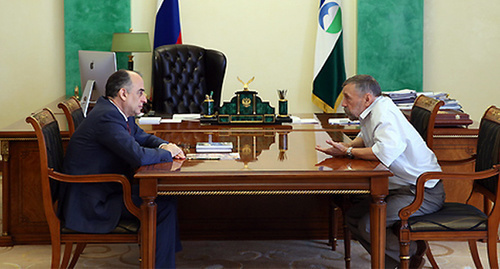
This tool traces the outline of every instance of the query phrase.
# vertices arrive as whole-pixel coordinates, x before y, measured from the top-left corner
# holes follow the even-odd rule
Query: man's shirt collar
[[[364,120],[369,114],[372,110],[374,106],[378,101],[382,99],[382,96],[378,96],[373,103],[362,112],[359,117],[361,119],[359,120]]]
[[[124,118],[126,122],[128,122],[128,118],[123,112],[114,102],[111,98],[108,98],[108,99],[118,110],[122,115]]]

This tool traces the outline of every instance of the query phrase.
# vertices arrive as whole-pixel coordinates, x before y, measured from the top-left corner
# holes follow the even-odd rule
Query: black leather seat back
[[[60,130],[57,122],[55,121],[42,127],[42,130],[46,144],[47,154],[48,167],[54,169],[55,171],[62,172],[62,168],[64,155],[64,152],[62,144],[62,139],[60,134]]]
[[[480,125],[478,138],[477,151],[476,166],[475,168],[477,172],[485,170],[490,169],[496,164],[499,164],[500,148],[500,124],[494,122],[487,119],[483,119]],[[496,194],[497,184],[498,184],[497,177],[495,176],[491,178],[477,180],[477,183],[488,189],[492,193]]]
[[[79,108],[71,113],[71,116],[73,120],[75,129],[76,130],[81,123],[82,123],[85,118],[83,114],[83,112],[82,108]]]
[[[206,96],[213,92],[213,96],[216,112],[220,104],[223,80],[225,74],[226,64],[226,57],[220,52],[213,50],[206,49],[192,45],[167,45],[156,48],[154,52],[153,67],[153,110],[158,114],[197,113],[201,113],[203,102]]]
[[[411,111],[410,121],[411,123],[424,140],[425,142],[427,140],[428,126],[431,115],[431,111],[418,107],[413,107]]]
[[[53,113],[49,109],[45,109],[32,115],[33,123],[37,125],[43,135],[43,139],[45,143],[47,167],[53,169],[58,172],[62,172],[63,168],[64,154],[64,150],[62,140],[58,123]],[[54,203],[57,200],[61,185],[57,180],[50,179],[49,184],[50,186],[51,198]]]

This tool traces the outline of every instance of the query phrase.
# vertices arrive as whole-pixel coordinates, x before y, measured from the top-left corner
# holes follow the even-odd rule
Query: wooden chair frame
[[[131,186],[128,179],[124,175],[114,174],[76,175],[69,175],[58,172],[49,167],[46,139],[43,132],[44,127],[54,122],[57,124],[54,114],[49,109],[45,109],[26,118],[26,122],[30,123],[33,127],[37,138],[40,156],[41,178],[41,186],[43,198],[43,205],[46,218],[49,226],[52,248],[52,253],[51,268],[73,268],[87,243],[140,243],[140,237],[138,233],[128,234],[99,234],[77,233],[61,233],[61,222],[56,214],[57,202],[53,200],[50,183],[50,179],[60,182],[75,183],[88,183],[115,182],[121,184],[123,188],[123,199],[126,207],[133,215],[140,219],[140,209],[133,204],[131,193]],[[61,260],[61,244],[65,244],[65,249],[62,261]],[[72,248],[74,243],[76,243],[76,248],[70,263]]]
[[[63,110],[64,113],[67,120],[68,125],[68,129],[70,136],[71,137],[75,131],[78,126],[76,126],[76,122],[74,121],[73,114],[76,110],[80,109],[81,110],[82,108],[78,99],[74,96],[72,96],[72,97],[66,100],[59,103],[58,107]]]
[[[488,255],[490,262],[490,268],[498,268],[497,255],[497,233],[499,225],[500,215],[500,210],[493,210],[488,219],[488,230],[484,231],[424,232],[411,232],[408,225],[408,220],[411,215],[418,210],[423,201],[424,183],[429,180],[438,178],[442,180],[471,180],[487,178],[493,176],[498,176],[500,173],[500,166],[497,165],[493,168],[482,172],[460,173],[451,173],[429,172],[423,174],[419,177],[416,190],[416,197],[413,203],[406,207],[400,210],[401,226],[399,231],[401,258],[401,268],[409,268],[409,246],[411,241],[423,240],[428,241],[468,241],[474,262],[477,268],[482,268],[479,258],[476,242],[478,240],[486,240],[488,247]],[[496,204],[500,201],[500,196],[494,195],[479,185],[474,184],[474,191],[484,194]],[[500,192],[500,183],[498,186],[497,193]]]
[[[483,268],[480,260],[476,243],[479,239],[487,242],[488,255],[490,268],[498,268],[498,256],[497,252],[498,232],[500,217],[500,165],[498,164],[491,169],[479,172],[461,173],[428,172],[423,174],[418,178],[416,187],[415,200],[408,206],[400,210],[399,215],[401,219],[401,225],[399,229],[400,246],[401,268],[409,268],[409,250],[410,242],[419,240],[430,241],[468,241],[469,246],[474,263],[477,268]],[[424,188],[425,182],[431,179],[452,180],[475,180],[493,177],[494,175],[497,179],[497,184],[495,194],[474,181],[472,191],[468,199],[476,192],[484,196],[484,207],[483,212],[488,215],[487,226],[487,230],[479,231],[419,231],[411,232],[408,221],[412,214],[417,211],[423,202]],[[490,120],[500,125],[500,110],[492,105],[485,113],[482,120]],[[474,160],[474,156],[465,160],[457,161],[446,161],[447,164],[467,163]],[[428,256],[434,269],[438,267],[437,263]],[[429,248],[427,253],[431,253]]]

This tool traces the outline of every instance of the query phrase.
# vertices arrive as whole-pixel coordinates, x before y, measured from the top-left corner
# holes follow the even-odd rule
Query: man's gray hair
[[[381,89],[379,84],[372,76],[368,75],[356,75],[352,77],[351,77],[344,82],[342,86],[342,88],[349,84],[354,84],[357,90],[363,93],[371,93],[376,97],[377,97],[381,95]]]

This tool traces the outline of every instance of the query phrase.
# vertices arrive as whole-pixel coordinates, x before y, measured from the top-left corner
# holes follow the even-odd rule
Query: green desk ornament
[[[213,91],[211,91],[209,96],[207,93],[205,100],[203,102],[203,115],[201,115],[205,118],[213,118],[216,116],[214,112],[214,104],[213,95]]]
[[[249,89],[249,84],[256,78],[254,77],[245,82],[237,76],[237,78],[243,85],[243,90],[237,91],[235,92],[235,96],[228,102],[224,102],[222,106],[218,109],[218,113],[214,113],[210,114],[208,107],[210,103],[210,97],[209,95],[205,101],[208,106],[200,120],[201,123],[218,124],[281,124],[284,122],[292,122],[292,121],[287,112],[287,100],[284,98],[286,94],[286,90],[282,90],[283,98],[279,98],[284,100],[284,105],[279,104],[280,108],[280,112],[278,116],[275,113],[275,109],[267,101],[263,101],[258,95],[257,91]],[[282,112],[282,106],[284,110]]]
[[[288,112],[288,101],[286,98],[287,90],[283,90],[279,89],[276,91],[278,92],[279,100],[279,104],[278,108],[279,110],[278,117],[289,117]]]

